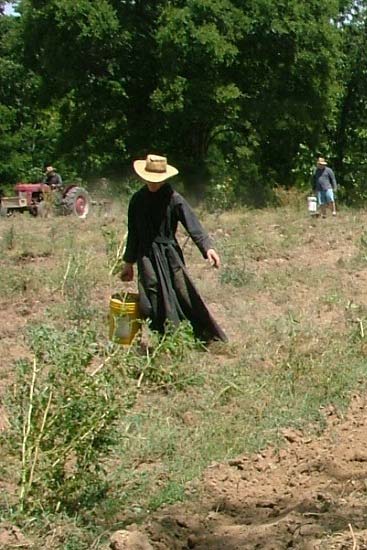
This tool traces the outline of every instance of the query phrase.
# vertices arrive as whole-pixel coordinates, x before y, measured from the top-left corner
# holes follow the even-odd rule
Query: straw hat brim
[[[133,164],[134,169],[137,174],[143,179],[149,182],[155,183],[159,183],[178,174],[178,170],[172,166],[167,163],[165,172],[154,172],[146,170],[146,160],[136,160]]]
[[[317,164],[326,166],[327,165],[327,161],[322,157],[319,157],[317,160]]]

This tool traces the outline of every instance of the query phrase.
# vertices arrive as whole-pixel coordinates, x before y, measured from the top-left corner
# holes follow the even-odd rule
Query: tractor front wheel
[[[78,187],[72,187],[66,194],[63,199],[63,208],[65,214],[73,214],[81,219],[85,219],[89,213],[91,202],[89,194],[85,189]]]

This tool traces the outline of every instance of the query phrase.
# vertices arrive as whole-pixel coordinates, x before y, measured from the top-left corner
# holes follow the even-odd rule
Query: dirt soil
[[[192,501],[186,504],[170,506],[154,515],[144,528],[144,533],[153,548],[158,550],[260,550],[297,549],[302,550],[367,549],[367,425],[365,420],[367,409],[367,400],[357,395],[353,397],[349,413],[342,419],[338,418],[333,409],[324,411],[329,428],[318,438],[310,438],[295,430],[284,430],[283,435],[288,444],[278,452],[271,448],[254,457],[241,456],[224,464],[212,464],[206,471],[201,481],[187,490],[200,493],[200,502]],[[123,548],[134,550],[127,543]]]

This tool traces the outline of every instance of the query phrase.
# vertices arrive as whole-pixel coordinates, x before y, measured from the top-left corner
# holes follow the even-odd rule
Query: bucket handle
[[[120,300],[122,303],[126,303],[128,300],[129,295],[133,294],[137,294],[138,293],[134,293],[127,290],[121,290],[121,292],[117,292],[111,296],[113,297],[111,298],[116,298]]]

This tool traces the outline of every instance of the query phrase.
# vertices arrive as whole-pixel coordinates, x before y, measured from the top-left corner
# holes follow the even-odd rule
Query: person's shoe
[[[336,216],[336,211],[333,211],[332,214],[334,216]]]

